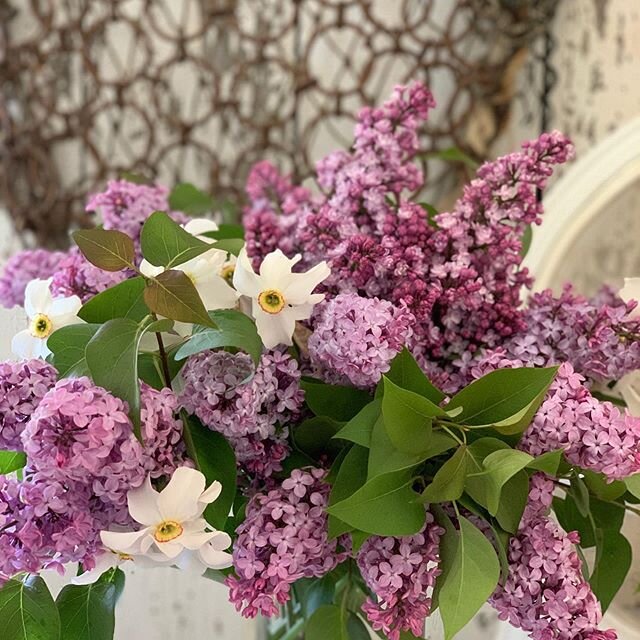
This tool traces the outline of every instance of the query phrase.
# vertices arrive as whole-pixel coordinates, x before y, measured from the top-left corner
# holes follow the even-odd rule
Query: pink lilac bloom
[[[525,631],[535,640],[616,640],[617,636],[613,630],[601,631],[597,629],[602,617],[600,606],[582,572],[582,564],[574,546],[580,542],[577,532],[564,533],[556,523],[547,516],[553,488],[552,483],[543,478],[534,478],[531,486],[530,501],[516,536],[511,539],[508,550],[509,574],[505,584],[498,587],[489,602],[498,610],[500,618]]]
[[[374,536],[366,541],[357,555],[357,562],[363,578],[375,597],[369,597],[362,607],[374,630],[381,631],[391,640],[398,640],[402,631],[408,631],[419,637],[424,633],[424,621],[430,615],[431,601],[431,591],[439,574],[439,541],[445,530],[436,524],[432,514],[428,512],[425,526],[417,535],[399,538]]]
[[[301,410],[304,396],[299,384],[301,375],[297,362],[285,353],[274,351],[262,355],[259,364],[255,368],[249,356],[243,353],[233,354],[222,351],[208,351],[190,357],[182,371],[184,387],[180,395],[180,403],[188,412],[197,416],[203,424],[225,436],[233,447],[239,464],[252,475],[266,477],[281,469],[281,462],[289,453],[287,425],[297,417]]]
[[[37,249],[33,250],[23,250],[13,255],[5,264],[0,275],[0,304],[6,308],[24,305],[24,294],[26,286],[32,279],[48,279],[56,271],[61,260],[65,257],[65,253],[49,251],[44,249]]]
[[[294,470],[292,475],[280,485],[266,493],[257,493],[248,502],[245,521],[237,529],[238,537],[234,545],[233,558],[235,574],[228,577],[226,583],[229,588],[230,600],[245,617],[254,617],[259,614],[270,617],[277,615],[280,607],[290,599],[290,585],[302,578],[322,577],[347,558],[347,553],[340,551],[336,540],[329,540],[328,535],[326,507],[330,488],[324,481],[326,472],[320,469]]]
[[[135,240],[139,238],[142,226],[148,217],[155,211],[163,211],[169,213],[176,222],[183,224],[189,219],[182,213],[169,211],[169,205],[168,201],[169,191],[165,186],[132,183],[125,180],[113,180],[108,182],[106,190],[92,195],[89,199],[86,206],[86,211],[99,211],[105,228],[117,230],[124,232]]]
[[[331,382],[347,382],[362,388],[375,386],[383,374],[389,370],[391,361],[403,348],[412,334],[413,315],[402,306],[396,307],[388,301],[361,297],[355,294],[345,293],[319,305],[318,318],[314,323],[314,330],[308,342],[309,355],[312,365]]]
[[[26,424],[44,396],[56,384],[57,372],[53,367],[41,360],[36,359],[16,362],[11,361],[0,363],[0,450],[22,450],[22,441],[21,436]]]
[[[78,248],[74,246],[60,262],[56,271],[54,272],[50,288],[54,297],[68,297],[74,295],[78,296],[83,303],[97,294],[119,283],[127,277],[126,272],[122,271],[116,272],[105,271],[91,264],[83,255]]]

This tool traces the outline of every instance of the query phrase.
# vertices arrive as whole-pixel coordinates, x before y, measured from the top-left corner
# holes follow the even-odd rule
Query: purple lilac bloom
[[[0,275],[0,304],[6,308],[24,305],[24,295],[26,286],[31,280],[38,279],[46,280],[56,271],[60,262],[66,255],[62,252],[54,252],[43,249],[21,251],[13,255],[5,264]]]
[[[599,631],[597,627],[602,617],[600,606],[582,572],[582,564],[574,546],[580,542],[577,532],[565,534],[554,521],[547,516],[553,489],[552,482],[536,476],[532,482],[528,505],[517,535],[511,539],[508,550],[509,574],[505,584],[498,587],[490,600],[498,612],[501,619],[529,633],[534,640],[616,640],[617,636],[613,630]]]
[[[364,388],[375,386],[383,374],[389,370],[391,361],[403,348],[412,334],[413,315],[402,306],[396,307],[387,301],[362,297],[355,294],[345,293],[323,303],[318,307],[318,318],[314,323],[314,331],[309,339],[308,346],[311,363],[331,382],[349,383]]]
[[[75,295],[79,297],[83,303],[95,295],[120,282],[127,277],[125,271],[111,272],[100,269],[88,261],[77,247],[73,247],[60,262],[53,276],[50,288],[54,297],[67,297]]]
[[[44,396],[56,383],[57,371],[50,365],[41,360],[36,359],[24,361],[0,363],[0,450],[21,450],[23,445],[21,437],[22,431]]]
[[[278,614],[280,606],[290,600],[290,585],[302,578],[321,577],[346,559],[348,553],[339,551],[337,541],[328,539],[326,507],[330,488],[323,480],[327,472],[321,469],[293,470],[292,475],[280,485],[266,493],[256,493],[248,503],[244,522],[237,529],[238,536],[233,552],[235,574],[225,580],[230,592],[230,600],[245,617],[254,617],[259,614],[270,617]]]
[[[113,180],[108,182],[106,190],[92,195],[87,202],[86,211],[100,211],[105,229],[114,229],[124,232],[135,240],[139,238],[142,226],[147,218],[155,211],[164,211],[170,214],[175,221],[183,225],[189,218],[180,212],[170,212],[168,200],[169,191],[165,186],[140,184],[129,182],[125,180]]]
[[[263,354],[253,376],[254,366],[249,356],[243,353],[233,354],[222,351],[210,351],[191,356],[183,370],[184,388],[180,396],[181,405],[190,413],[194,414],[208,427],[223,434],[230,442],[242,467],[254,476],[266,477],[281,469],[281,462],[289,452],[287,440],[288,430],[287,426],[300,412],[303,400],[303,393],[299,384],[301,375],[296,361],[288,355],[279,351]]]
[[[432,513],[427,513],[426,524],[417,535],[399,538],[374,536],[366,541],[356,557],[364,581],[376,597],[366,599],[363,609],[374,630],[381,631],[391,640],[398,640],[402,631],[408,631],[419,637],[424,633],[424,621],[430,614],[431,600],[430,595],[440,571],[438,567],[439,560],[438,556],[440,537],[446,532],[435,523]]]

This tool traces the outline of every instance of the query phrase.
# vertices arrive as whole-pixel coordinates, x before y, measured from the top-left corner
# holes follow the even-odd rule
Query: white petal
[[[219,481],[215,481],[199,496],[199,502],[202,502],[206,504],[209,504],[215,501],[220,495],[222,490],[222,486]]]
[[[145,537],[149,536],[149,529],[143,529],[136,532],[123,532],[101,531],[100,536],[102,543],[110,549],[116,550],[123,553],[130,554],[139,554],[144,547],[143,542]]]
[[[234,289],[230,287],[222,277],[216,275],[205,281],[196,282],[196,288],[207,310],[228,309],[234,308],[237,302],[238,294]]]
[[[86,585],[95,583],[103,573],[111,569],[120,565],[122,561],[118,555],[110,551],[106,551],[99,556],[96,561],[96,565],[91,571],[86,571],[80,575],[74,577],[71,582],[76,585]]]
[[[616,385],[614,389],[620,393],[626,404],[630,414],[636,417],[640,417],[640,371],[634,371],[622,377]]]
[[[164,266],[157,266],[153,265],[145,259],[143,259],[140,265],[139,269],[142,274],[148,277],[154,277],[158,275],[164,271]]]
[[[207,218],[193,218],[183,226],[184,230],[192,235],[199,236],[204,233],[213,232],[218,230],[218,226],[214,221]],[[215,239],[204,237],[199,239],[210,243],[215,242]]]
[[[181,540],[182,536],[181,536],[169,542],[159,543],[156,542],[155,548],[159,550],[166,558],[175,559],[181,554],[184,549],[183,545],[181,544]]]
[[[180,543],[186,548],[192,550],[196,550],[209,542],[215,535],[215,533],[203,531],[189,532],[185,531],[179,539]]]
[[[633,300],[640,302],[640,278],[625,278],[623,287],[619,292],[619,296],[626,302]],[[629,315],[629,317],[634,318],[640,316],[640,303]]]
[[[323,261],[305,273],[297,274],[293,274],[290,282],[286,288],[282,292],[288,304],[296,305],[310,302],[311,294],[315,287],[328,277],[331,272],[327,263]]]
[[[198,501],[206,486],[205,476],[199,471],[188,467],[179,467],[173,474],[170,481],[160,494],[158,500],[158,507],[163,518],[180,522],[190,519],[198,515]]]
[[[209,568],[216,569],[222,569],[232,566],[233,559],[231,554],[217,549],[211,544],[202,546],[198,551],[200,558]]]
[[[232,540],[230,536],[226,532],[216,531],[215,536],[211,541],[210,544],[214,549],[219,550],[224,550],[229,548],[232,544]]]
[[[152,487],[150,477],[148,475],[143,485],[138,488],[129,491],[127,495],[128,507],[131,517],[138,522],[146,526],[153,526],[158,524],[164,519],[161,514],[159,507],[159,502],[160,494]]]
[[[52,280],[51,278],[46,280],[33,280],[28,283],[25,289],[25,311],[30,318],[39,313],[48,314],[53,299],[49,288]]]
[[[12,352],[17,356],[21,358],[28,359],[37,358],[41,352],[43,340],[32,336],[28,329],[21,331],[13,337],[11,345]]]
[[[289,313],[287,308],[283,309],[279,314],[271,314],[264,312],[256,303],[253,308],[257,331],[264,345],[268,349],[273,348],[281,344],[288,345],[292,345],[292,337],[295,330],[295,318]]]
[[[188,550],[184,550],[177,558],[174,564],[180,569],[184,571],[199,575],[204,574],[208,567],[201,560],[198,553]]]
[[[261,282],[260,277],[255,274],[245,248],[243,247],[239,254],[234,272],[233,281],[234,287],[240,294],[255,298],[258,296],[263,289]]]
[[[296,320],[304,320],[309,319],[313,312],[314,304],[309,304],[302,304],[291,307],[286,310],[290,316]],[[323,294],[317,294],[322,297],[323,297]]]
[[[292,267],[301,260],[301,255],[297,254],[293,259],[289,259],[281,250],[277,249],[266,256],[263,260],[260,267],[260,274],[265,289],[270,288],[278,289],[284,291],[292,280]]]
[[[53,319],[59,316],[70,316],[77,317],[78,312],[82,306],[82,302],[78,296],[73,295],[68,297],[54,299],[50,306],[49,317]],[[79,318],[77,322],[82,322]]]
[[[74,324],[82,324],[85,322],[76,315],[72,314],[64,314],[50,318],[52,325],[52,332],[62,327]]]

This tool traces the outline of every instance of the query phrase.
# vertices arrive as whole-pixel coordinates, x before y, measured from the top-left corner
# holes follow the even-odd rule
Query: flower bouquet
[[[517,152],[481,166],[451,211],[441,212],[415,198],[423,185],[417,132],[434,103],[428,89],[417,83],[397,88],[386,105],[360,111],[352,149],[331,154],[317,165],[316,189],[295,185],[266,161],[256,165],[249,175],[242,227],[197,217],[213,209],[211,199],[188,184],[169,190],[144,182],[113,181],[87,204],[101,215],[101,226],[73,233],[76,246],[67,253],[25,251],[10,260],[0,280],[0,296],[6,305],[24,304],[29,326],[12,340],[18,360],[0,365],[0,624],[10,638],[105,640],[113,637],[115,604],[128,566],[171,566],[226,583],[231,601],[243,615],[285,618],[272,638],[349,639],[421,637],[426,618],[438,608],[447,640],[455,636],[486,601],[536,640],[614,640],[616,632],[597,630],[602,614],[627,576],[632,552],[620,529],[626,512],[639,512],[640,418],[632,417],[612,387],[623,375],[640,367],[640,324],[635,303],[608,289],[588,300],[567,287],[558,298],[548,291],[527,297],[533,279],[521,265],[532,225],[539,224],[542,209],[538,194],[556,166],[571,157],[571,143],[559,133],[544,134]],[[71,566],[75,576],[54,601],[38,572]]]

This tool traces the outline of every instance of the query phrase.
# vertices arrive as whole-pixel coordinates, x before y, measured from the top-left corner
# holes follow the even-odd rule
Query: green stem
[[[279,640],[297,640],[302,632],[304,628],[305,622],[303,618],[299,618],[289,629],[284,635],[279,638]]]
[[[190,430],[188,426],[188,414],[183,408],[180,412],[180,417],[183,423],[182,436],[189,456],[193,462],[196,468],[199,469],[198,460],[196,453],[195,446]]]

